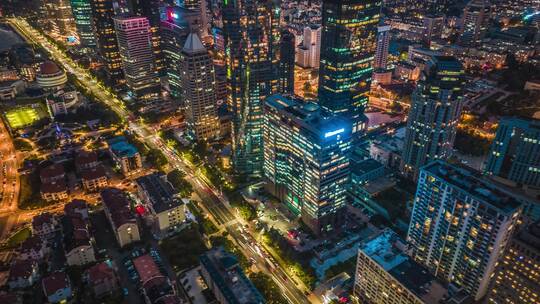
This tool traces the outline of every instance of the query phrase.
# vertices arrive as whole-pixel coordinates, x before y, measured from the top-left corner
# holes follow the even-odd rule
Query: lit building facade
[[[523,304],[527,304],[540,303],[540,222],[536,222],[525,227],[514,236],[510,242],[509,247],[499,263],[496,274],[492,280],[492,285],[489,293],[487,297],[487,302],[496,304],[500,303]]]
[[[372,64],[376,50],[377,26],[379,22],[382,0],[328,0],[323,2],[322,13],[322,37],[321,48],[318,98],[321,106],[333,113],[348,116],[354,122],[353,133],[356,137],[365,127],[367,118],[363,114],[364,109],[367,105],[372,71]]]
[[[373,65],[374,69],[386,69],[387,67],[388,54],[391,34],[390,33],[391,28],[389,25],[387,25],[378,27],[377,42],[377,46],[376,50],[374,63]]]
[[[170,93],[172,97],[179,100],[182,94],[181,73],[182,73],[180,61],[182,49],[190,32],[195,32],[199,33],[200,29],[200,15],[195,11],[190,10],[177,6],[167,8],[164,18],[161,22],[160,28],[161,42],[161,47],[163,55]]]
[[[351,123],[328,112],[313,103],[304,103],[279,95],[274,95],[266,99],[264,111],[264,176],[267,182],[267,189],[275,195],[294,213],[301,216],[302,220],[314,233],[319,234],[329,233],[337,228],[341,214],[346,202],[346,190],[349,180],[349,163],[351,144]]]
[[[537,187],[540,186],[540,120],[536,119],[512,118],[501,119],[486,162],[486,166],[484,170],[486,174],[502,177],[512,181],[518,184]]]
[[[470,46],[478,45],[487,32],[489,26],[491,7],[488,0],[471,0],[466,6],[463,13],[461,29],[460,44]]]
[[[462,93],[464,69],[460,63],[452,57],[435,56],[430,71],[418,84],[412,96],[412,104],[408,116],[401,168],[405,175],[416,178],[420,167],[435,159],[445,159],[451,155],[457,127],[462,109]]]
[[[227,69],[227,79],[229,95],[227,103],[229,104],[233,117],[232,126],[232,138],[233,166],[236,172],[247,175],[258,175],[262,174],[263,158],[263,139],[262,135],[263,121],[263,100],[277,90],[277,59],[279,44],[279,22],[280,10],[278,4],[270,0],[263,1],[245,0],[224,2],[222,9],[223,31],[225,50],[225,58]]]
[[[320,59],[321,37],[322,27],[313,25],[304,28],[303,33],[303,42],[298,48],[296,56],[296,63],[302,67],[307,68],[319,68],[320,64]]]
[[[93,29],[95,36],[99,55],[104,64],[107,75],[112,84],[116,85],[121,83],[123,81],[122,60],[119,53],[117,40],[115,31],[115,27],[113,18],[115,14],[112,0],[91,0],[93,23]]]
[[[412,255],[415,260],[429,269],[431,273],[443,280],[464,288],[476,301],[485,296],[488,290],[490,279],[494,273],[497,261],[503,256],[509,240],[514,231],[521,213],[521,204],[514,198],[496,187],[488,180],[472,169],[450,164],[438,159],[421,169],[407,238],[412,248]]]
[[[202,141],[218,137],[220,131],[219,118],[217,112],[217,103],[215,75],[212,58],[196,33],[190,33],[181,52],[181,69],[182,71],[181,80],[183,91],[182,97],[186,110],[188,124],[189,128],[197,140]]]
[[[92,15],[91,0],[71,0],[71,7],[76,26],[77,32],[81,46],[88,48],[96,48],[96,42],[93,30],[92,23]]]
[[[66,38],[66,37],[74,34],[76,30],[75,28],[75,24],[69,0],[43,0],[42,3],[44,11],[46,14],[45,18],[47,19],[48,30],[50,30],[52,35],[61,38]]]
[[[387,228],[377,235],[363,243],[359,248],[356,268],[354,289],[352,297],[355,303],[372,304],[384,303],[393,304],[427,304],[440,303],[448,294],[443,284],[439,281],[422,266],[410,258],[407,254],[407,244],[391,229]]]
[[[152,48],[153,50],[156,69],[159,73],[164,67],[164,64],[162,52],[160,45],[161,41],[159,27],[160,29],[160,0],[127,0],[129,5],[129,10],[133,15],[145,17],[148,19],[150,28]]]
[[[120,16],[114,18],[116,33],[118,41],[119,52],[122,59],[122,66],[127,86],[134,97],[139,100],[152,100],[160,97],[160,82],[156,68],[153,51],[149,21],[146,17],[126,17]]]

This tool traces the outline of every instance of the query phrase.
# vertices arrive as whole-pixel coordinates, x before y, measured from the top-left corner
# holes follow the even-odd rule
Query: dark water
[[[2,52],[9,49],[15,44],[23,42],[23,41],[8,25],[4,24],[0,24],[0,52]]]

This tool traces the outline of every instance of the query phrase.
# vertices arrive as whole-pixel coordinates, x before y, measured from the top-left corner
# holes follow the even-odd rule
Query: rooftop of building
[[[114,226],[117,228],[125,224],[131,223],[135,224],[136,220],[130,209],[130,203],[127,197],[123,191],[119,189],[115,188],[107,188],[102,190],[100,194],[103,203],[107,209],[111,216]]]
[[[91,246],[91,238],[90,233],[88,229],[88,224],[80,215],[76,214],[74,215],[64,216],[62,219],[62,229],[64,240],[64,249],[67,253],[81,246]]]
[[[68,276],[63,272],[55,272],[50,275],[44,278],[43,278],[42,282],[43,288],[44,291],[46,296],[49,296],[56,293],[57,291],[62,289],[69,288],[70,284]]]
[[[419,298],[428,303],[437,303],[447,295],[447,289],[425,268],[410,258],[406,253],[406,243],[391,229],[387,228],[377,235],[360,246],[359,250],[369,257],[388,273]]]
[[[149,197],[151,201],[153,210],[157,213],[159,213],[176,208],[181,204],[181,201],[175,197],[175,190],[169,182],[167,182],[164,175],[159,173],[154,173],[137,178],[136,181],[138,187],[142,188],[144,192],[146,192]]]
[[[245,275],[239,266],[237,258],[233,255],[225,251],[221,246],[210,250],[200,256],[201,263],[208,272],[217,287],[221,292],[229,304],[251,304],[264,303],[265,300],[249,279]]]
[[[81,171],[81,178],[84,180],[93,180],[98,179],[103,177],[107,177],[106,172],[104,167],[100,165],[98,165],[98,166]]]
[[[359,162],[355,162],[351,164],[351,172],[358,175],[362,175],[371,172],[384,168],[383,164],[373,159],[370,158]]]
[[[40,170],[40,177],[42,180],[45,179],[63,176],[65,172],[63,165],[59,164],[53,164]]]
[[[68,203],[64,206],[64,213],[68,215],[74,214],[78,212],[76,211],[82,210],[86,210],[88,209],[88,205],[86,201],[78,199],[76,199]]]
[[[111,139],[107,142],[111,150],[116,156],[121,157],[132,157],[139,153],[137,149],[134,145],[130,144],[126,138],[122,136],[120,136]]]
[[[471,168],[465,166],[454,164],[450,164],[441,160],[436,160],[425,166],[422,169],[443,180],[451,185],[464,191],[481,201],[488,204],[506,214],[514,213],[521,205],[515,198],[497,187],[486,177],[479,172]]]
[[[35,261],[31,260],[19,260],[21,261],[17,261],[11,265],[9,273],[9,281],[16,280],[19,278],[29,278],[34,272],[34,270],[37,270],[37,264]]]
[[[515,237],[516,240],[527,245],[529,247],[535,250],[537,253],[540,252],[540,221],[536,221],[527,225],[521,229]]]
[[[265,99],[266,107],[270,107],[279,111],[300,127],[310,131],[317,136],[321,136],[321,139],[329,139],[339,134],[346,136],[350,136],[352,130],[351,122],[347,120],[334,115],[320,107],[320,106],[313,102],[305,102],[301,100],[279,94],[274,94]]]
[[[75,162],[76,166],[84,166],[88,164],[96,163],[98,160],[97,154],[93,151],[91,151],[81,150],[77,155],[75,159]]]
[[[39,236],[35,235],[30,237],[29,237],[21,243],[19,250],[21,252],[38,251],[42,249],[43,247],[44,241]]]
[[[54,182],[50,182],[44,183],[42,184],[40,189],[41,193],[46,193],[44,194],[51,193],[60,193],[64,192],[68,190],[65,181],[52,181]]]
[[[88,276],[88,280],[90,283],[97,284],[106,280],[111,280],[115,279],[115,275],[112,263],[108,259],[107,261],[101,262],[90,267],[87,271]]]
[[[52,214],[48,212],[44,212],[42,213],[37,215],[32,218],[32,225],[34,229],[39,229],[44,225],[53,225],[54,223],[54,218]]]
[[[155,262],[151,256],[147,254],[141,256],[134,259],[133,262],[135,268],[139,276],[140,280],[143,285],[150,280],[155,277],[163,277],[163,276]]]
[[[57,64],[55,62],[51,61],[45,61],[40,65],[39,72],[42,75],[50,75],[55,74],[61,71]]]

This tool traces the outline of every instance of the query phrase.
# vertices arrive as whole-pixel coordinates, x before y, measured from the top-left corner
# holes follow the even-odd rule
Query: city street
[[[226,198],[217,191],[196,169],[193,165],[188,163],[177,155],[175,151],[168,148],[158,135],[142,123],[132,119],[133,115],[124,107],[123,103],[98,82],[84,69],[80,67],[55,46],[48,42],[46,38],[31,27],[25,20],[12,18],[8,21],[23,37],[29,41],[40,45],[48,51],[53,59],[59,63],[67,71],[75,75],[82,86],[88,88],[98,99],[117,113],[120,117],[129,118],[129,129],[139,136],[141,140],[151,148],[160,149],[165,155],[172,166],[185,172],[196,193],[200,196],[206,208],[219,224],[223,225],[237,243],[245,254],[248,258],[253,257],[258,261],[257,265],[263,269],[268,268],[268,272],[281,289],[291,303],[305,303],[309,302],[303,292],[307,290],[305,287],[290,283],[292,279],[278,265],[266,266],[262,258],[270,256],[255,240],[248,229],[243,233],[238,232],[244,222],[231,208]],[[246,234],[254,245],[247,246]],[[252,251],[261,251],[261,254],[257,254]]]

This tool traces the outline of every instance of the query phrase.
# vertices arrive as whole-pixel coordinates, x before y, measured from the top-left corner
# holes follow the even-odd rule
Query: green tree
[[[150,149],[147,155],[146,156],[146,160],[154,166],[158,168],[159,169],[161,169],[168,164],[168,161],[164,154],[160,150],[156,149]]]
[[[277,284],[272,280],[270,276],[262,272],[252,273],[248,276],[258,290],[260,291],[268,304],[282,304],[288,303],[281,293],[281,292]]]
[[[192,185],[185,180],[185,174],[179,170],[175,169],[167,174],[167,179],[173,186],[181,197],[191,197],[192,191],[193,193],[193,189]]]

